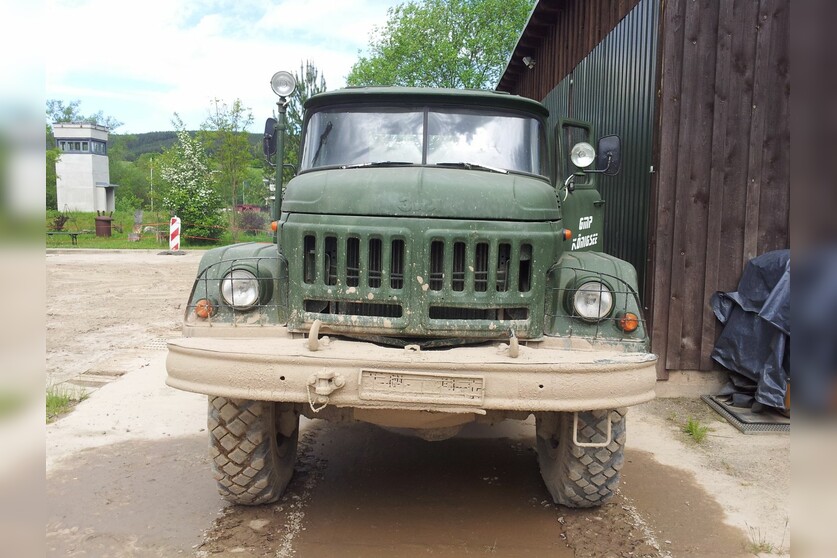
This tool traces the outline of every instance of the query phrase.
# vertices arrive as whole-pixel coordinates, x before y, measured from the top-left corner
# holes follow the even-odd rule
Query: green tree
[[[370,37],[367,56],[362,56],[354,65],[347,79],[348,85],[382,85],[446,87],[451,88],[493,88],[500,76],[531,10],[535,0],[412,0],[389,9],[387,23],[382,27],[376,27]]]
[[[60,151],[56,145],[51,124],[46,123],[46,143],[45,147],[46,161],[46,209],[57,209],[57,179],[56,164],[60,156]]]
[[[231,202],[230,223],[233,239],[237,241],[237,228],[235,222],[235,207],[240,201],[240,187],[246,178],[253,161],[253,157],[246,129],[253,123],[253,117],[250,109],[243,106],[241,100],[237,99],[230,105],[218,99],[214,99],[211,103],[209,114],[202,126],[201,139],[208,147],[212,161],[217,171],[217,180]]]
[[[91,115],[85,116],[79,111],[80,101],[76,100],[65,103],[63,100],[50,99],[46,101],[46,110],[48,121],[52,123],[80,122],[94,124],[107,127],[111,131],[123,125],[123,123],[112,116],[104,114],[101,110]]]
[[[223,219],[220,214],[223,204],[213,185],[211,163],[204,147],[199,139],[190,135],[184,128],[182,122],[176,116],[177,141],[171,148],[158,157],[158,165],[161,177],[165,184],[162,200],[163,206],[173,214],[181,218],[184,237],[197,237],[190,240],[191,243],[217,242],[223,232]]]

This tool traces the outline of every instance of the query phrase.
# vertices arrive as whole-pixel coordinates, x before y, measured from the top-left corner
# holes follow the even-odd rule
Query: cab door
[[[585,173],[573,164],[569,156],[571,148],[579,142],[586,142],[595,147],[596,143],[592,127],[589,123],[570,119],[561,119],[556,126],[555,132],[558,149],[556,186],[558,198],[562,208],[563,227],[572,231],[572,239],[565,242],[565,249],[572,251],[603,251],[603,230],[604,202],[597,188],[598,175]],[[572,184],[566,187],[567,177],[573,176]]]

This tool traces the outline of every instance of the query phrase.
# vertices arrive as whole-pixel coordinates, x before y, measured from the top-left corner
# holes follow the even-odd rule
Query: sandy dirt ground
[[[155,252],[73,252],[47,254],[47,370],[50,383],[73,381],[95,391],[73,411],[47,427],[47,551],[49,556],[468,556],[626,557],[631,556],[745,556],[789,553],[790,436],[743,436],[697,400],[658,400],[632,409],[628,415],[628,447],[619,496],[598,510],[575,511],[552,504],[539,478],[532,420],[491,427],[473,425],[453,439],[435,443],[398,435],[364,424],[337,424],[302,420],[298,466],[287,492],[277,504],[252,508],[229,506],[217,495],[209,468],[205,397],[165,387],[165,338],[179,336],[179,322],[201,254],[159,255]],[[681,431],[690,416],[711,427],[707,440],[697,445]]]

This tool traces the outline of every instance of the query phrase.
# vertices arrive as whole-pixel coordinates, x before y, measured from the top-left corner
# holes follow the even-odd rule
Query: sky
[[[278,70],[299,71],[301,61],[310,60],[320,69],[329,90],[341,87],[360,51],[365,49],[374,26],[385,25],[388,7],[400,4],[400,0],[145,0],[136,3],[123,0],[54,0],[46,3],[45,15],[49,44],[46,56],[45,99],[80,100],[80,113],[87,115],[101,111],[125,123],[114,131],[121,134],[173,130],[172,119],[176,112],[189,129],[196,129],[207,117],[210,101],[216,98],[231,104],[237,97],[253,112],[254,122],[249,131],[260,131],[263,121],[272,114],[277,98],[270,89],[270,78]]]

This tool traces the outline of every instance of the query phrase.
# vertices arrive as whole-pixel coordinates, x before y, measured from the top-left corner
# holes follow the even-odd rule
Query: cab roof
[[[309,110],[334,105],[358,103],[436,104],[456,105],[514,109],[532,113],[545,117],[549,114],[547,109],[540,103],[531,99],[503,92],[485,90],[403,87],[349,87],[314,95],[305,102],[304,109]]]

